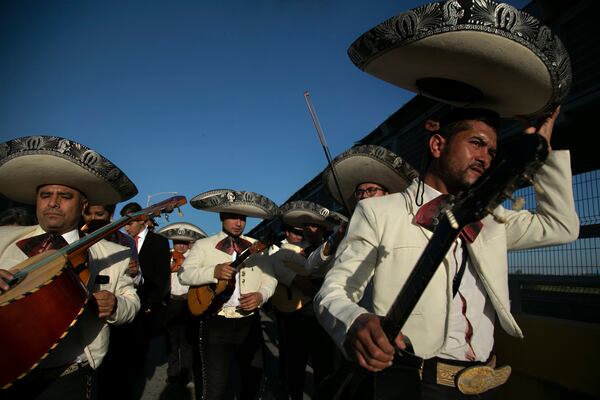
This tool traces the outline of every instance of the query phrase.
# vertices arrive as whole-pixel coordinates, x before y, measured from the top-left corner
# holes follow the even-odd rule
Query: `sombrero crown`
[[[353,194],[358,185],[369,182],[379,184],[391,193],[403,191],[419,175],[412,167],[400,157],[386,148],[375,145],[362,145],[350,149],[339,155],[332,161],[340,186],[340,191],[336,186],[333,174],[329,167],[323,172],[323,182],[330,194],[339,204],[354,208],[357,201]]]
[[[204,238],[208,236],[202,229],[190,223],[184,222],[177,222],[165,226],[158,231],[158,233],[170,240],[193,241],[198,240]]]
[[[29,136],[15,139],[0,144],[0,187],[3,194],[10,199],[20,202],[30,204],[35,203],[37,187],[48,184],[58,184],[68,186],[83,192],[91,203],[100,205],[113,204],[129,199],[137,194],[137,188],[123,172],[111,162],[100,154],[82,144],[64,138],[53,136]]]
[[[391,18],[365,33],[352,44],[348,52],[353,63],[366,72],[403,88],[453,105],[486,108],[493,110],[506,117],[521,115],[534,115],[547,113],[564,100],[570,88],[572,78],[570,60],[562,43],[549,29],[532,16],[505,3],[497,3],[491,0],[450,0],[421,6]]]
[[[257,193],[245,191],[237,191],[229,189],[218,189],[205,192],[198,195],[191,199],[190,204],[195,208],[206,211],[219,212],[225,212],[238,214],[256,218],[267,219],[277,216],[279,210],[276,204],[268,198]]]
[[[296,227],[301,227],[305,224],[310,223],[322,226],[330,230],[342,222],[348,220],[344,216],[338,213],[320,205],[309,201],[299,200],[301,201],[292,201],[285,204],[280,208],[280,216],[282,221],[286,224]]]

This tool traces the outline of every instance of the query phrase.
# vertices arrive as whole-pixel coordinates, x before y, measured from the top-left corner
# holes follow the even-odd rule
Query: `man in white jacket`
[[[521,337],[522,333],[511,314],[508,293],[507,251],[564,243],[577,239],[579,223],[575,210],[571,184],[570,160],[568,151],[551,151],[545,165],[536,173],[535,181],[544,192],[536,193],[538,205],[537,212],[504,210],[501,206],[494,212],[506,220],[502,225],[489,216],[482,220],[483,226],[478,236],[471,242],[457,239],[415,307],[393,345],[388,340],[381,327],[381,317],[386,314],[432,235],[430,231],[414,222],[421,205],[443,194],[455,194],[471,186],[491,164],[496,152],[496,115],[485,110],[462,109],[452,112],[430,138],[428,144],[431,161],[423,178],[424,190],[420,195],[417,180],[403,192],[359,202],[349,225],[348,233],[337,254],[335,262],[315,300],[318,318],[340,347],[363,368],[375,372],[391,367],[396,348],[407,349],[405,334],[409,339],[415,354],[422,359],[420,367],[405,373],[413,373],[416,378],[412,380],[416,388],[403,388],[406,392],[419,393],[425,398],[462,398],[454,378],[463,368],[485,364],[492,367],[492,356],[494,321],[497,316],[503,329],[513,336]],[[373,279],[372,312],[357,305],[367,284]],[[550,144],[553,126],[558,114],[557,109],[541,126],[538,132]],[[477,396],[505,381],[508,376],[495,376],[496,370],[484,381]],[[466,265],[457,293],[453,293],[453,280],[465,259]],[[525,133],[533,133],[536,129],[530,128]]]
[[[35,204],[39,225],[23,227],[0,227],[0,293],[10,297],[12,287],[18,288],[19,282],[8,285],[16,271],[9,268],[31,257],[50,249],[59,249],[80,239],[80,219],[88,200],[101,204],[114,203],[129,198],[137,193],[137,189],[117,167],[95,152],[97,158],[91,160],[85,156],[87,147],[66,139],[42,136],[21,138],[0,144],[5,151],[0,161],[0,184],[4,195],[17,201]],[[35,368],[27,375],[13,382],[13,387],[1,394],[3,398],[51,398],[78,399],[94,397],[95,370],[100,364],[108,348],[109,334],[108,324],[119,324],[131,321],[139,309],[140,304],[131,279],[127,273],[129,258],[128,248],[103,240],[88,248],[87,254],[87,268],[90,280],[82,281],[90,295],[89,306],[82,309],[80,315],[65,330],[66,336],[61,338],[56,347],[30,368]],[[56,319],[56,315],[47,315],[46,307],[41,304],[35,315],[22,315],[25,321]],[[22,301],[30,301],[45,288],[43,284],[39,291],[35,290],[16,300],[15,307]],[[11,365],[11,359],[3,359],[3,365]],[[19,347],[17,342],[8,345]],[[3,331],[10,328],[3,325]],[[39,171],[34,174],[31,168]]]

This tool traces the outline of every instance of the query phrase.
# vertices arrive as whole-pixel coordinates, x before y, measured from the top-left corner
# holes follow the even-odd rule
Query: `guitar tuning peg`
[[[520,211],[524,208],[525,204],[525,199],[522,197],[519,197],[511,199],[512,203],[512,210],[519,211]]]
[[[177,213],[179,217],[183,217],[183,213],[181,211],[179,207],[177,207]]]
[[[444,211],[452,228],[457,230],[459,229],[459,225],[454,214],[453,214],[451,210],[448,209]]]

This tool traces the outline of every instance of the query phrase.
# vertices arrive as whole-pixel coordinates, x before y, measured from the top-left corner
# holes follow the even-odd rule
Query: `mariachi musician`
[[[176,222],[163,227],[157,233],[172,241],[171,262],[171,282],[170,301],[167,305],[166,316],[166,327],[168,342],[168,348],[167,383],[186,385],[192,379],[192,347],[188,337],[191,320],[192,321],[187,302],[188,285],[182,285],[179,281],[177,274],[195,241],[209,236],[202,229],[190,223],[184,222]]]
[[[451,109],[440,120],[427,123],[430,136],[426,142],[427,166],[421,177],[402,192],[359,202],[331,270],[315,300],[318,317],[340,348],[361,367],[372,372],[365,393],[353,388],[354,398],[411,399],[484,399],[493,397],[511,373],[508,366],[496,368],[493,350],[495,319],[510,336],[524,337],[510,310],[507,251],[564,243],[577,239],[579,223],[573,200],[569,152],[551,148],[551,136],[558,113],[556,106],[565,98],[571,80],[568,56],[558,38],[531,16],[509,5],[486,1],[456,0],[429,4],[400,14],[370,30],[353,43],[349,51],[353,62],[363,70],[398,86],[459,106],[467,104],[472,108]],[[510,117],[520,115],[541,116],[539,126],[526,128],[525,134],[537,134],[541,149],[546,143],[550,151],[545,163],[535,174],[537,212],[508,210],[500,206],[483,219],[465,227],[452,241],[450,251],[439,254],[431,251],[420,260],[443,258],[423,294],[403,290],[403,286],[416,281],[408,278],[424,250],[433,239],[453,239],[443,231],[432,233],[433,219],[440,215],[437,205],[454,195],[467,192],[485,171],[494,169],[500,115]],[[387,314],[399,294],[409,293],[416,304],[405,321],[388,320],[397,314]],[[369,280],[374,283],[371,297],[372,311],[357,304]],[[412,27],[402,33],[395,27]]]
[[[222,223],[222,232],[196,242],[178,272],[181,284],[193,286],[215,284],[221,281],[228,281],[234,288],[231,295],[215,315],[203,315],[199,320],[199,333],[194,360],[194,375],[197,398],[212,400],[225,398],[228,392],[229,374],[232,369],[230,363],[233,359],[239,368],[241,382],[240,399],[256,399],[261,391],[263,375],[262,357],[263,340],[258,310],[272,295],[277,283],[267,256],[256,254],[246,259],[238,271],[230,265],[254,244],[255,240],[243,235],[247,217],[266,219],[277,216],[278,208],[271,200],[259,194],[251,192],[222,189],[199,194],[190,201],[191,205],[200,210],[218,212]]]
[[[13,276],[8,270],[17,263],[49,249],[58,249],[80,239],[78,228],[82,213],[88,201],[94,204],[113,204],[130,198],[138,192],[135,186],[115,165],[93,150],[70,140],[52,136],[33,136],[19,138],[0,144],[0,185],[3,195],[17,202],[35,204],[39,225],[23,227],[8,226],[0,228],[0,276],[0,288],[8,297],[11,292],[6,282]],[[122,324],[132,320],[141,306],[131,278],[128,274],[129,248],[102,240],[87,249],[87,265],[90,276],[87,287],[91,294],[89,307],[85,307],[77,322],[51,352],[39,362],[37,367],[6,391],[0,393],[1,398],[47,398],[80,399],[94,395],[95,371],[101,363],[107,350],[109,341],[108,324]],[[42,306],[36,315],[22,315],[23,326],[34,326],[44,315]],[[49,297],[38,297],[46,294],[45,286],[21,300],[45,302]],[[11,360],[6,358],[8,342],[2,341],[0,351],[3,366],[11,366]],[[43,327],[29,329],[21,335],[31,335],[32,341]],[[2,325],[0,338],[13,326]],[[55,320],[58,315],[47,316]],[[56,296],[53,291],[46,296]],[[103,279],[96,279],[101,274]]]
[[[312,300],[323,279],[321,271],[309,268],[306,258],[324,243],[324,235],[345,221],[345,217],[318,204],[307,201],[291,201],[280,208],[280,217],[284,224],[303,228],[303,241],[299,243],[282,245],[282,248],[271,256],[274,270],[279,283],[271,302],[277,311],[278,325],[280,329],[280,351],[285,357],[284,373],[287,393],[290,399],[302,399],[305,388],[305,370],[310,356],[314,373],[315,386],[332,372],[335,355],[335,346],[315,318]]]

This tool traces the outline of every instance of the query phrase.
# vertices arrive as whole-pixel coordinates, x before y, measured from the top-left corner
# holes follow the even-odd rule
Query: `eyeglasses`
[[[368,187],[370,188],[362,189],[356,189],[354,192],[354,196],[359,199],[365,196],[366,194],[366,197],[371,197],[375,195],[378,191],[384,191],[384,189],[379,187]]]

